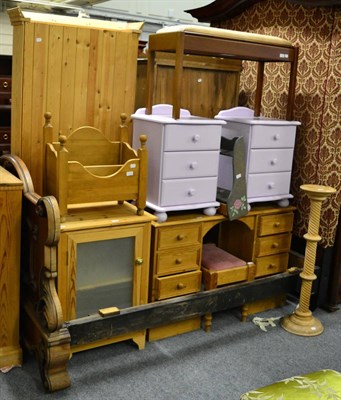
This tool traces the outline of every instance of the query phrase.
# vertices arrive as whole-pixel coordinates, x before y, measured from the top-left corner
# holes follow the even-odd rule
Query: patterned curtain
[[[242,14],[230,20],[220,23],[217,27],[277,36],[288,40],[299,47],[299,59],[295,103],[294,119],[302,123],[298,130],[296,140],[291,187],[291,192],[294,196],[293,204],[298,208],[295,220],[294,233],[301,238],[307,231],[310,200],[300,191],[300,185],[309,183],[332,186],[337,190],[337,194],[324,202],[321,219],[321,247],[333,246],[337,227],[341,200],[341,117],[340,113],[341,99],[341,10],[332,8],[308,8],[282,0],[264,0],[250,7]],[[288,76],[287,65],[274,63],[266,65],[265,76],[266,76],[262,103],[262,114],[268,117],[285,118],[285,110],[283,106],[286,102],[288,83],[283,77]],[[255,63],[244,61],[244,70],[241,77],[241,86],[240,105],[253,106],[253,94],[255,90]]]

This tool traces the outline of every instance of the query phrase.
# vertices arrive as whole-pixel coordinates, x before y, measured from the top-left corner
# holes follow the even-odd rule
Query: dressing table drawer
[[[186,271],[190,271],[196,269],[200,269],[199,263],[200,257],[200,246],[194,246],[189,247],[176,249],[168,251],[163,251],[158,253],[156,264],[156,272],[159,276],[185,272]]]
[[[272,215],[260,216],[258,226],[258,235],[261,236],[276,234],[286,232],[290,232],[293,226],[294,216],[293,212],[289,212],[287,213],[276,214]]]
[[[256,270],[256,278],[260,277],[274,274],[286,271],[288,264],[288,260],[289,256],[288,253],[280,253],[282,254],[277,254],[265,257],[255,258]]]
[[[190,225],[176,226],[169,226],[165,225],[157,231],[157,250],[161,250],[167,248],[172,248],[182,246],[186,246],[190,244],[195,244],[199,245],[201,243],[200,238],[200,224],[188,224]]]
[[[202,274],[200,270],[191,272],[164,277],[160,277],[156,278],[156,296],[157,300],[160,300],[198,292],[201,290],[201,284]]]
[[[285,252],[287,252],[290,250],[291,240],[291,233],[287,232],[289,233],[277,235],[273,235],[261,237],[257,239],[255,256],[258,257]]]

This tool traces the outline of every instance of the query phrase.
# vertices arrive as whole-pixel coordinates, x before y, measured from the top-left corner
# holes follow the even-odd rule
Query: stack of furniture
[[[30,272],[23,276],[22,314],[24,323],[23,338],[27,347],[37,355],[45,385],[51,391],[63,388],[71,384],[65,367],[71,353],[124,340],[131,339],[141,348],[145,346],[146,329],[138,329],[116,335],[89,326],[88,315],[102,319],[118,313],[123,309],[148,303],[148,285],[151,221],[156,218],[144,211],[145,204],[147,156],[145,146],[146,136],[141,136],[141,147],[136,151],[123,141],[111,142],[98,130],[88,126],[77,129],[68,136],[60,136],[59,142],[47,142],[55,136],[51,122],[51,115],[46,113],[43,137],[47,140],[45,162],[45,190],[52,194],[41,196],[36,193],[27,167],[19,157],[12,155],[2,155],[2,162],[12,167],[24,183],[24,205],[26,212],[23,228],[25,235],[23,269]],[[94,333],[90,340],[70,346],[71,339],[65,321],[73,321],[78,325],[84,324]],[[130,204],[133,200],[137,206]]]
[[[215,28],[186,25],[179,25],[171,27],[164,28],[149,36],[146,96],[146,108],[138,113],[137,118],[146,120],[150,119],[151,124],[141,125],[147,129],[155,125],[154,104],[156,97],[155,81],[157,83],[157,58],[158,52],[174,55],[175,59],[172,90],[172,114],[173,120],[180,124],[185,120],[182,110],[184,67],[187,55],[193,56],[197,55],[209,57],[220,57],[224,59],[251,60],[258,62],[257,86],[255,97],[255,107],[254,116],[259,117],[261,113],[262,88],[264,77],[264,67],[266,62],[283,62],[289,64],[290,81],[288,91],[287,120],[292,120],[298,55],[298,49],[289,42],[281,38]],[[266,181],[263,185],[268,185],[276,186],[276,195],[287,196],[285,200],[290,197],[289,191],[291,165],[288,161],[284,171],[276,166],[277,170],[284,172],[276,183]],[[255,198],[259,201],[272,200],[271,196],[267,193],[251,190],[253,186],[257,186],[259,182],[253,183],[253,175],[247,169],[246,173],[250,176],[249,182],[250,198]],[[237,136],[243,136],[246,144],[246,156],[248,161],[252,141],[248,139],[248,135],[243,135],[242,130],[235,129],[231,135],[223,135],[230,139]],[[288,140],[279,144],[277,138],[275,143],[278,147],[290,147],[290,154],[292,154],[295,135],[294,131]],[[271,143],[269,138],[267,145],[258,143],[257,147],[264,147],[277,148]],[[156,151],[160,151],[160,145],[150,151],[151,155]],[[136,126],[135,134],[141,130],[142,126]],[[284,122],[291,127],[299,124]],[[154,200],[151,205],[161,207]],[[154,184],[162,179],[162,175],[160,179],[155,179]],[[150,185],[148,195],[154,185]],[[275,131],[272,135],[278,137]],[[223,171],[222,176],[227,172]],[[150,143],[154,142],[153,138]]]
[[[172,90],[171,95],[172,113],[167,115],[169,123],[176,127],[169,137],[177,131],[182,132],[181,125],[186,119],[182,108],[185,97],[182,91],[188,56],[220,57],[224,59],[251,60],[257,62],[258,68],[255,102],[254,121],[261,115],[261,105],[265,63],[270,62],[288,63],[290,79],[288,91],[287,120],[277,124],[282,131],[274,130],[275,123],[261,123],[257,126],[258,122],[248,130],[236,122],[238,129],[230,129],[229,123],[223,126],[223,138],[228,139],[243,137],[245,146],[246,170],[234,161],[233,147],[228,143],[226,154],[221,154],[220,170],[218,174],[218,185],[217,197],[221,202],[220,211],[230,219],[243,218],[247,213],[247,201],[267,201],[281,199],[284,206],[288,205],[287,199],[292,197],[289,193],[291,165],[297,122],[292,122],[298,53],[298,49],[289,42],[279,38],[214,28],[180,25],[161,29],[149,37],[146,94],[146,108],[134,115],[134,135],[140,134],[143,129],[147,133],[151,132],[149,146],[155,146],[150,148],[150,158],[155,157],[156,162],[150,165],[150,182],[147,196],[154,198],[150,205],[153,209],[160,206],[152,192],[156,186],[158,195],[162,194],[163,173],[164,143],[168,143],[164,136],[167,129],[155,128],[160,123],[155,116],[155,100],[161,97],[156,85],[158,81],[160,53],[174,58],[174,72],[172,76]],[[289,232],[289,237],[275,237],[281,241],[270,245],[271,249],[256,249],[256,235],[268,235],[276,233],[276,228],[267,232],[258,230],[256,216],[263,210],[258,208],[254,213],[251,230],[252,234],[247,233],[244,240],[240,240],[248,249],[239,253],[224,242],[226,235],[222,234],[219,244],[220,247],[248,262],[253,261],[256,265],[256,277],[277,273],[287,268],[292,224],[292,208],[279,209],[270,206],[273,218],[283,212],[291,215],[291,220],[277,232]],[[275,148],[276,154],[271,156],[272,168],[261,166],[259,170],[254,170],[254,164],[265,159],[265,164]],[[279,254],[278,259],[270,261],[259,258]],[[255,131],[266,129],[266,138]],[[229,235],[233,238],[239,237],[231,228]],[[263,188],[259,189],[259,177],[263,178]],[[264,148],[269,149],[266,159],[263,153]],[[275,183],[269,181],[270,176],[277,179]],[[226,114],[217,117],[226,120]],[[245,186],[245,178],[248,182],[247,190]],[[246,200],[245,190],[250,200]],[[281,162],[276,161],[280,154]],[[273,177],[272,170],[277,172]]]
[[[13,54],[16,80],[13,93],[15,132],[12,143],[14,155],[1,156],[1,164],[11,167],[23,183],[25,217],[23,228],[25,240],[23,248],[23,339],[28,348],[36,352],[44,384],[50,392],[70,386],[67,363],[72,353],[132,338],[139,348],[144,347],[148,329],[149,341],[198,328],[201,316],[262,297],[261,287],[265,287],[264,293],[284,292],[288,281],[283,275],[283,285],[255,282],[254,291],[242,297],[235,287],[231,301],[225,295],[228,291],[223,287],[207,291],[202,290],[202,250],[208,231],[218,223],[240,223],[227,220],[224,215],[205,215],[194,211],[209,202],[215,214],[217,177],[221,130],[226,121],[188,116],[181,118],[180,99],[183,57],[186,52],[218,57],[249,58],[260,63],[256,114],[260,109],[262,73],[265,61],[279,61],[291,63],[288,118],[291,114],[298,49],[279,39],[251,35],[221,36],[221,32],[162,32],[151,36],[147,80],[147,99],[145,112],[134,115],[141,132],[134,132],[134,150],[129,146],[130,132],[118,118],[122,111],[131,116],[134,98],[137,37],[139,24],[121,29],[107,21],[85,21],[56,16],[51,21],[47,16],[10,10],[11,21],[14,26],[14,45]],[[252,234],[232,230],[232,235],[222,233],[219,246],[229,252],[226,236],[231,236],[252,247],[242,259],[256,263],[256,276],[260,277],[285,270],[285,266],[267,260],[270,271],[262,265],[263,258],[288,252],[289,223],[283,221],[285,229],[275,231],[263,230],[264,237],[275,235],[270,244],[258,238],[263,214],[253,210],[245,223]],[[166,115],[152,115],[153,57],[158,50],[175,53],[173,107],[167,107]],[[146,145],[153,164],[148,167],[158,199],[146,205],[177,206],[181,207],[163,223],[145,211],[147,178],[144,172]],[[187,188],[185,207],[183,199],[177,190],[181,185],[199,181],[199,206],[193,207],[196,188]],[[180,174],[181,159],[186,163],[193,155],[202,157],[190,162],[186,177]],[[54,129],[47,113],[44,134],[41,130],[43,115],[48,109],[55,118]],[[272,217],[292,209],[270,210]],[[122,64],[122,50],[129,60]],[[252,279],[254,268],[250,269],[247,279]],[[253,250],[254,243],[259,243],[259,248]],[[62,103],[64,98],[72,99],[67,103]],[[117,64],[125,70],[119,73]],[[120,136],[123,127],[125,140]],[[215,168],[208,173],[207,166]],[[246,285],[253,284],[242,278]]]

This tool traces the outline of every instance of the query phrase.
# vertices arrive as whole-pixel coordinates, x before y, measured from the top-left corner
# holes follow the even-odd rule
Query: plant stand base
[[[299,316],[295,313],[287,316],[281,319],[281,325],[284,329],[290,333],[295,334],[301,336],[317,336],[321,334],[324,329],[322,323],[318,319],[311,315],[303,317]]]

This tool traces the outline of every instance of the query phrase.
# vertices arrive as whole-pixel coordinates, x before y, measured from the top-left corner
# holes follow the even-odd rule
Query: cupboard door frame
[[[145,234],[143,225],[136,225],[132,226],[123,226],[112,228],[89,229],[62,233],[58,248],[59,267],[58,276],[58,294],[60,299],[65,320],[71,320],[76,319],[76,306],[77,252],[77,245],[82,243],[95,242],[106,240],[117,240],[130,237],[134,238],[134,251],[133,258],[134,262],[133,271],[133,283],[132,306],[140,305],[147,302],[148,264],[148,254],[145,249],[144,240]]]

